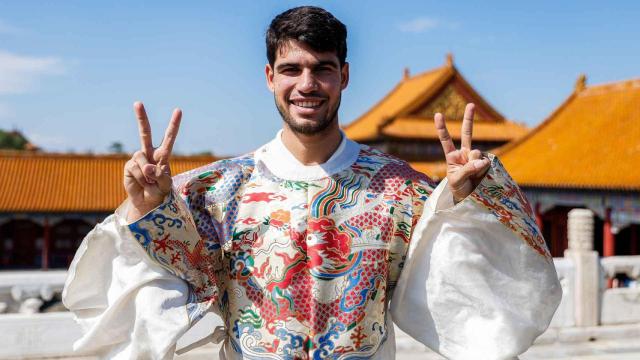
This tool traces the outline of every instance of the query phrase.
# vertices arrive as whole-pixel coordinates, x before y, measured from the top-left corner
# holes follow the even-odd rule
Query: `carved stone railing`
[[[640,277],[640,256],[614,256],[612,257],[606,257],[601,259],[601,264],[607,277],[607,278],[611,278],[618,274],[624,274],[628,277],[637,281]]]
[[[569,212],[568,223],[569,247],[565,252],[564,258],[555,258],[554,260],[563,291],[563,298],[551,324],[552,327],[591,327],[601,325],[612,325],[640,323],[640,287],[609,288],[613,278],[620,274],[624,274],[631,279],[638,280],[640,273],[640,256],[617,256],[600,258],[593,248],[593,228],[594,222],[593,213],[586,209],[574,209]]]
[[[636,286],[640,273],[640,256],[616,256],[601,259],[601,266],[606,277],[610,279],[619,274],[625,274],[628,278],[632,279],[635,286],[629,287],[618,287],[606,289],[602,295],[601,324],[605,325],[610,324],[640,323],[640,286]]]
[[[554,263],[561,286],[563,292],[561,301],[557,310],[553,318],[550,326],[556,328],[567,327],[571,327],[575,326],[574,308],[575,306],[574,292],[575,286],[575,267],[573,262],[567,258],[554,258]]]
[[[56,293],[61,293],[64,286],[65,279],[67,274],[67,270],[57,270],[43,271],[36,270],[32,271],[0,271],[0,313],[19,313],[30,314],[37,313],[44,302],[51,300]]]

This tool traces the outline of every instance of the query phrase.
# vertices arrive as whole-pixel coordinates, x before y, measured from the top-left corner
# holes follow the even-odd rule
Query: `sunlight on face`
[[[268,86],[274,94],[276,106],[286,124],[295,132],[310,135],[321,132],[338,120],[337,114],[341,97],[341,92],[348,84],[348,64],[341,65],[335,52],[318,52],[303,43],[292,40],[278,50],[273,69],[270,65],[266,65],[266,71]]]

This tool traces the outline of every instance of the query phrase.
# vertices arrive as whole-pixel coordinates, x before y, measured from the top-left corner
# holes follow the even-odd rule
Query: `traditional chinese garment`
[[[344,138],[328,162],[313,167],[300,164],[277,137],[250,155],[220,161],[174,177],[174,189],[165,202],[136,222],[125,224],[126,203],[85,237],[70,268],[62,300],[75,315],[86,333],[74,347],[109,357],[127,359],[172,359],[178,338],[209,311],[219,314],[225,326],[217,332],[223,343],[220,357],[230,359],[391,359],[395,357],[394,323],[416,339],[450,359],[509,359],[525,351],[547,327],[560,299],[560,288],[553,263],[524,196],[494,156],[488,173],[472,194],[455,206],[445,180],[438,186],[400,160]]]

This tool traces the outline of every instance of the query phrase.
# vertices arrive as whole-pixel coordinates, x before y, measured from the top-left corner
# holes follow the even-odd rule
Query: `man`
[[[75,312],[86,333],[75,347],[115,358],[171,359],[178,338],[210,310],[219,314],[225,324],[213,333],[212,341],[222,341],[221,359],[340,359],[363,358],[387,359],[395,357],[393,323],[444,356],[455,359],[504,359],[520,355],[548,325],[561,296],[553,264],[525,198],[495,157],[471,149],[473,104],[466,106],[461,148],[456,150],[440,113],[434,117],[448,165],[447,179],[434,189],[435,184],[402,161],[346,139],[338,124],[339,98],[349,79],[349,65],[346,61],[346,28],[331,14],[317,7],[298,7],[278,15],[268,28],[266,78],[284,125],[274,140],[250,154],[211,164],[171,178],[169,159],[181,118],[181,110],[175,110],[160,148],[153,149],[149,123],[142,103],[135,103],[142,147],[125,166],[124,184],[129,200],[87,236],[72,263],[63,296],[66,307]]]

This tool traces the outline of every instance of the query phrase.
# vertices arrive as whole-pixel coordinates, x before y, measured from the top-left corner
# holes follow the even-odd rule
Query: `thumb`
[[[481,159],[472,160],[466,163],[459,171],[459,175],[460,179],[464,181],[464,180],[472,177],[476,175],[484,172],[488,167],[490,163],[489,159],[485,158]]]
[[[161,191],[166,194],[170,192],[172,187],[172,179],[170,174],[169,165],[160,165],[156,167],[156,172],[155,174],[158,185]]]
[[[481,180],[485,175],[488,171],[491,166],[491,161],[489,158],[485,157],[483,158],[478,160],[474,160],[475,164],[474,165],[477,169],[477,171],[474,176],[476,180],[480,179]]]
[[[150,164],[146,164],[142,166],[142,171],[146,181],[150,184],[154,184],[156,182],[156,178],[155,174],[156,170],[156,165]]]

